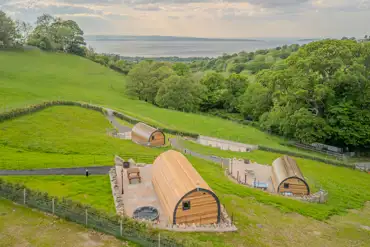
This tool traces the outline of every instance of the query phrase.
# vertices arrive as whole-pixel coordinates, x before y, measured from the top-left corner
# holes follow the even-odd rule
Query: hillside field
[[[0,246],[44,246],[67,247],[83,247],[87,246],[104,247],[111,247],[134,246],[136,245],[127,243],[118,240],[111,236],[109,236],[86,229],[82,226],[68,222],[64,220],[50,216],[48,216],[41,212],[18,205],[6,200],[0,199]]]
[[[109,122],[101,113],[86,109],[74,106],[55,106],[36,113],[24,116],[0,123],[0,165],[1,169],[18,169],[41,168],[68,167],[79,167],[99,165],[113,165],[113,159],[115,154],[120,155],[125,158],[132,158],[141,162],[146,162],[151,163],[157,155],[166,150],[166,148],[152,149],[135,144],[129,140],[122,140],[107,136],[106,129],[112,128]]]
[[[129,99],[124,94],[124,88],[126,77],[107,68],[81,57],[63,54],[34,51],[21,52],[7,51],[0,51],[0,74],[0,111],[2,111],[50,100],[67,100],[82,101],[108,107],[120,111],[157,126],[164,127],[247,143],[294,151],[322,157],[323,155],[281,145],[287,141],[282,138],[270,135],[250,126],[235,123],[215,117],[175,111],[156,107],[142,101]]]
[[[190,161],[218,196],[230,215],[233,215],[238,232],[232,233],[169,233],[177,238],[192,238],[202,246],[340,246],[370,246],[370,175],[361,172],[304,159],[296,159],[314,192],[322,188],[329,191],[329,199],[327,204],[311,204],[280,196],[273,195],[237,184],[227,178],[219,165],[189,156]],[[90,102],[123,112],[158,126],[170,128],[254,144],[258,144],[286,150],[298,150],[280,144],[286,140],[262,132],[252,127],[234,123],[220,118],[161,109],[143,102],[129,99],[124,95],[125,77],[104,67],[82,58],[69,55],[38,52],[0,52],[0,105],[1,111],[49,100],[59,99]],[[60,167],[82,167],[96,165],[113,165],[113,156],[117,154],[125,158],[132,158],[140,162],[151,163],[155,157],[169,148],[150,148],[138,145],[128,140],[120,140],[107,135],[107,129],[113,128],[105,116],[98,112],[73,106],[54,106],[35,113],[0,122],[0,169],[28,169]],[[83,176],[16,176],[2,177],[7,181],[23,184],[32,189],[48,192],[52,196],[65,197],[94,207],[110,214],[114,213],[113,200],[108,176],[92,176],[87,178]],[[265,164],[269,164],[281,154],[266,152],[258,150],[250,153],[236,153],[203,146],[190,142],[184,142],[185,146],[191,150],[204,154],[225,157],[235,157],[246,158]],[[1,216],[1,207],[8,207],[6,202],[0,199],[0,220]],[[1,234],[8,229],[0,223]]]

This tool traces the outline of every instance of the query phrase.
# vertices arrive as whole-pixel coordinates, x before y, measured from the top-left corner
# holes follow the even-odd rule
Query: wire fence
[[[0,179],[0,197],[40,210],[79,224],[92,229],[115,236],[116,237],[131,241],[143,246],[158,246],[162,247],[171,246],[197,246],[193,243],[190,243],[189,240],[180,240],[172,238],[165,233],[153,228],[146,224],[141,222],[135,221],[127,217],[111,216],[95,209],[87,205],[85,205],[69,200],[49,196],[48,194],[28,189],[22,185],[5,182],[6,181]]]

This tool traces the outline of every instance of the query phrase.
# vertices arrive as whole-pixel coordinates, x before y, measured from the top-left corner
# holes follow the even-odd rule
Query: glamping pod
[[[310,191],[309,187],[302,174],[295,160],[290,157],[285,155],[285,156],[279,158],[274,161],[272,165],[272,181],[274,185],[276,192],[281,194],[298,196],[309,195]]]
[[[184,155],[174,150],[170,150],[163,153],[157,157],[153,164],[153,173],[152,182],[157,195],[160,201],[163,210],[169,218],[169,222],[176,224],[211,224],[220,222],[220,203],[218,198]]]
[[[132,141],[139,144],[143,145],[154,146],[154,147],[163,146],[165,143],[165,136],[163,132],[157,129],[145,124],[140,122],[135,125],[132,129],[131,136]]]

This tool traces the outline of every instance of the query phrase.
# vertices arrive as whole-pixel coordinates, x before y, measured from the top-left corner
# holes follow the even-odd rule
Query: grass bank
[[[46,215],[46,214],[18,205],[16,205],[9,201],[0,198],[0,246],[44,246],[67,247],[82,247],[86,246],[107,247],[136,246],[135,245],[125,242],[120,241],[111,236],[106,235],[89,230],[80,225],[74,224],[58,218]]]

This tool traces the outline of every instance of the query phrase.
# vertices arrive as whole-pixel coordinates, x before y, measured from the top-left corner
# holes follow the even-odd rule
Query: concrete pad
[[[272,167],[267,165],[263,165],[256,163],[247,163],[240,159],[233,159],[230,166],[230,172],[233,178],[237,180],[242,183],[245,183],[250,186],[253,186],[254,181],[268,184],[268,188],[267,191],[271,192],[275,192],[275,189],[272,183],[271,177],[272,175]]]
[[[123,168],[123,188],[124,192],[123,197],[124,206],[126,214],[130,217],[132,217],[133,213],[138,207],[149,206],[155,207],[159,212],[159,224],[163,226],[167,225],[169,217],[163,211],[156,193],[152,184],[152,165],[147,165],[143,167],[138,167],[140,170],[141,179],[141,183],[139,183],[138,179],[131,180],[131,184],[130,185],[127,176],[127,170]],[[122,175],[120,174],[118,179],[120,188],[122,188]]]

